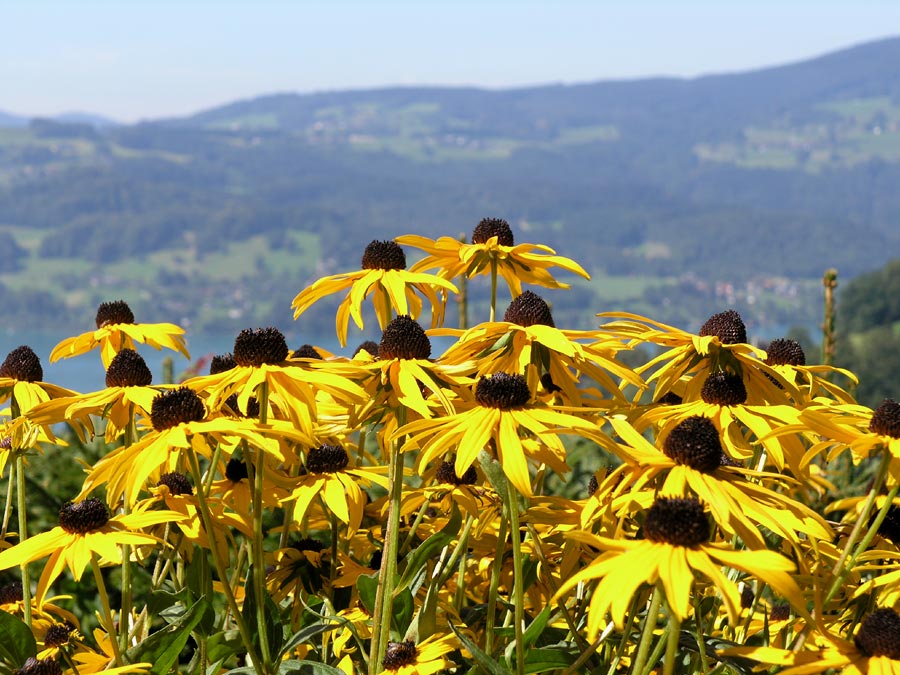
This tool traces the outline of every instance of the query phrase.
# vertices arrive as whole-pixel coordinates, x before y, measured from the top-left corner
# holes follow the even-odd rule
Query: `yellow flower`
[[[77,672],[83,675],[92,675],[96,673],[103,673],[107,675],[143,674],[149,672],[153,666],[153,663],[144,662],[118,667],[112,667],[116,661],[114,648],[110,636],[99,627],[92,633],[97,646],[97,651],[85,649],[79,651],[72,655],[72,659],[77,665]]]
[[[570,538],[603,551],[587,567],[565,580],[555,597],[560,599],[577,584],[595,579],[600,579],[591,595],[587,627],[588,639],[592,641],[597,637],[608,611],[617,627],[621,628],[633,596],[641,585],[661,583],[668,604],[674,615],[683,620],[689,615],[695,573],[699,573],[711,581],[721,594],[731,622],[736,624],[740,611],[740,595],[736,585],[722,572],[722,566],[744,571],[762,580],[783,597],[805,618],[809,617],[802,593],[790,574],[795,568],[789,560],[772,551],[738,551],[722,544],[710,543],[710,527],[702,505],[694,499],[661,497],[647,510],[643,524],[644,540],[606,538],[582,531],[570,532]]]
[[[348,294],[341,303],[336,314],[336,331],[341,345],[345,347],[349,322],[351,316],[358,328],[363,329],[362,303],[371,294],[379,326],[384,329],[392,319],[395,310],[398,315],[408,315],[417,318],[421,312],[423,305],[420,295],[427,299],[431,307],[433,325],[442,325],[445,301],[438,296],[438,290],[456,293],[457,289],[451,282],[435,275],[407,271],[404,251],[394,241],[376,241],[367,246],[362,259],[361,270],[321,278],[298,294],[292,302],[295,319],[317,301],[329,295],[349,290]]]
[[[27,413],[39,404],[56,398],[74,395],[75,392],[43,381],[43,371],[39,358],[30,347],[23,345],[11,351],[0,366],[0,402],[13,398],[12,414],[14,418]]]
[[[393,437],[410,436],[403,449],[419,447],[418,464],[421,473],[427,464],[449,453],[456,452],[455,471],[460,477],[468,470],[481,450],[487,448],[492,441],[494,451],[506,475],[520,493],[526,496],[532,496],[531,482],[526,456],[531,456],[563,474],[568,470],[565,460],[566,450],[558,434],[576,429],[594,433],[597,424],[540,404],[528,405],[532,395],[524,376],[495,372],[492,376],[481,378],[476,387],[474,404],[455,414],[440,418],[414,421],[396,431]],[[529,443],[522,438],[523,433],[532,436],[536,443]]]
[[[82,501],[65,503],[59,513],[59,525],[50,530],[27,539],[0,553],[0,570],[31,562],[49,555],[38,585],[36,597],[39,605],[51,583],[59,576],[64,567],[68,567],[76,581],[80,579],[82,573],[95,554],[101,565],[116,565],[122,563],[122,545],[156,544],[157,538],[136,530],[162,522],[178,522],[182,520],[181,514],[170,511],[136,511],[130,514],[110,517],[108,509],[101,500],[93,498]]]
[[[183,354],[186,358],[190,358],[184,339],[184,330],[178,326],[170,323],[138,324],[134,322],[134,316],[127,304],[123,300],[103,303],[99,306],[96,318],[97,330],[88,332],[63,340],[51,351],[50,362],[83,354],[99,346],[104,367],[108,368],[110,363],[116,354],[123,349],[135,349],[135,342],[144,343],[158,350],[165,347]]]
[[[508,223],[502,219],[488,218],[482,220],[474,230],[471,244],[466,244],[450,237],[442,237],[436,240],[417,235],[405,235],[395,239],[398,243],[415,247],[424,251],[427,255],[411,267],[413,271],[438,268],[441,275],[448,279],[464,275],[469,278],[479,275],[491,273],[492,267],[505,280],[514,298],[522,293],[521,284],[525,283],[553,289],[569,288],[568,284],[557,281],[547,269],[557,267],[589,279],[587,272],[573,260],[555,255],[555,251],[547,246],[527,243],[515,245],[513,234]]]
[[[380,675],[431,675],[451,667],[453,663],[445,656],[457,646],[456,638],[451,634],[439,637],[434,634],[417,644],[414,640],[408,640],[401,642],[389,642],[385,654]]]

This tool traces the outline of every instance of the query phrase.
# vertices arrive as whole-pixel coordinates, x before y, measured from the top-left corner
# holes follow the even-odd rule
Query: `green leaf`
[[[391,625],[398,634],[404,635],[409,627],[415,608],[414,597],[409,589],[405,589],[395,595],[393,601],[391,615]]]
[[[32,632],[24,622],[11,614],[0,610],[0,658],[16,668],[20,667],[27,658],[37,656],[37,645]]]
[[[207,657],[209,664],[207,671],[207,675],[213,675],[219,672],[223,663],[228,659],[244,650],[243,644],[238,630],[231,630],[213,634],[207,640]]]
[[[282,649],[282,656],[288,653],[296,647],[327,631],[340,627],[340,623],[329,621],[324,618],[314,623],[305,627],[290,637]]]
[[[190,634],[206,612],[212,609],[205,597],[200,599],[189,608],[177,621],[151,635],[140,644],[128,650],[125,655],[127,663],[149,662],[153,664],[150,672],[154,675],[165,675],[176,661]]]
[[[304,660],[288,660],[281,663],[278,671],[280,675],[345,675],[342,671],[332,666],[316,662]]]
[[[363,604],[370,615],[374,614],[375,608],[375,601],[378,585],[378,573],[371,575],[360,575],[357,580],[357,587],[359,591],[360,600]]]
[[[459,509],[454,506],[453,513],[449,521],[442,530],[433,534],[417,547],[413,553],[407,557],[407,565],[396,587],[397,591],[407,588],[419,570],[435,558],[440,550],[451,543],[461,530],[462,520]]]
[[[526,650],[534,644],[541,635],[548,622],[551,615],[551,609],[549,606],[544,608],[525,631],[523,637],[523,643]]]
[[[509,675],[509,671],[483,651],[470,639],[463,633],[457,630],[455,626],[449,624],[451,629],[460,641],[464,648],[470,652],[476,663],[480,666],[490,675]]]
[[[530,674],[537,673],[566,668],[572,665],[576,661],[576,656],[570,652],[549,648],[534,648],[527,651],[525,657],[525,673]]]

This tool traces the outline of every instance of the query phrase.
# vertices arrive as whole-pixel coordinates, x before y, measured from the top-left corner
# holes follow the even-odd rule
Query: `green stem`
[[[117,666],[121,667],[123,663],[121,652],[116,636],[115,623],[110,604],[108,595],[97,558],[95,553],[91,553],[91,565],[101,602],[102,618],[105,624],[104,628],[107,634],[114,653],[115,660]]]
[[[494,561],[492,567],[487,606],[487,611],[485,633],[485,652],[489,655],[493,655],[493,642],[495,634],[494,628],[496,620],[496,608],[499,585],[506,545],[506,529],[508,518],[501,517],[498,529]]]
[[[667,636],[666,647],[663,671],[663,675],[674,675],[675,659],[677,655],[680,635],[681,621],[679,617],[675,615],[667,604],[667,612],[669,620],[667,631]]]
[[[694,616],[695,627],[702,672],[709,672],[710,666],[706,652],[705,637],[703,633],[703,628],[702,617],[700,611],[700,601],[699,594],[693,594]],[[750,613],[751,618],[753,610],[751,606]],[[746,636],[746,629],[743,635]]]
[[[388,512],[387,527],[384,538],[384,546],[375,603],[373,637],[370,649],[369,674],[376,675],[380,672],[390,635],[394,589],[397,579],[397,558],[399,542],[400,514],[403,484],[404,454],[401,449],[406,439],[399,437],[390,447]],[[402,406],[397,410],[398,428],[406,424],[406,409]]]
[[[653,633],[656,627],[660,607],[663,594],[658,584],[654,588],[649,608],[645,617],[643,629],[636,656],[632,666],[631,673],[639,675],[643,673],[650,649]]]
[[[127,544],[122,544],[121,590],[122,594],[119,627],[119,645],[122,652],[127,650],[133,603],[132,585],[131,546]],[[135,412],[135,406],[132,402],[129,406],[129,419],[124,431],[123,447],[130,447],[136,441]],[[130,512],[129,499],[125,499],[123,505],[123,514],[127,516]]]
[[[28,538],[27,529],[26,498],[25,485],[25,471],[24,456],[19,450],[16,457],[16,478],[17,506],[19,529],[19,542],[24,542]],[[30,571],[27,563],[22,563],[21,571],[23,598],[24,621],[30,628],[32,624],[31,590],[30,583]]]
[[[272,670],[272,656],[268,639],[268,627],[266,617],[266,594],[263,536],[263,513],[262,500],[265,483],[265,451],[261,448],[254,448],[256,461],[253,465],[253,487],[252,502],[253,524],[252,571],[254,593],[256,597],[256,613],[257,631],[264,671],[268,673]],[[268,383],[264,380],[257,390],[260,408],[259,418],[262,425],[267,423],[268,392]],[[245,444],[245,448],[249,453],[249,444]]]
[[[237,625],[243,644],[254,667],[260,672],[260,664],[259,657],[255,652],[251,635],[238,606],[229,579],[227,565],[220,559],[218,547],[216,543],[212,519],[204,490],[198,490],[197,494],[200,516],[209,541],[209,547],[217,574],[221,582],[228,606]],[[188,449],[187,454],[195,486],[202,484],[202,477],[197,459],[193,449]]]
[[[10,463],[10,473],[7,486],[7,490],[6,501],[4,507],[2,525],[2,529],[0,529],[0,540],[5,540],[14,502],[14,498],[15,480],[14,476],[15,472],[15,463]]]
[[[491,258],[491,301],[489,322],[495,322],[497,287],[497,278],[498,274],[497,269],[497,263],[496,258]]]
[[[618,665],[622,658],[626,647],[630,640],[631,631],[637,614],[636,609],[640,593],[635,593],[630,604],[628,614],[628,618],[623,631],[622,636],[618,644],[609,668],[606,675],[613,675],[618,669]]]
[[[524,581],[522,549],[521,549],[518,495],[515,486],[508,480],[506,498],[512,538],[512,543],[514,580],[513,593],[515,631],[516,675],[524,675],[525,671],[524,619]]]

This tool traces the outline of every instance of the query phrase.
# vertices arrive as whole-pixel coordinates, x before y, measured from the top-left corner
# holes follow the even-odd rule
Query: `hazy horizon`
[[[119,3],[91,0],[73,6],[56,0],[13,1],[4,7],[4,24],[11,27],[0,44],[0,78],[4,83],[0,111],[25,117],[48,116],[77,112],[101,115],[123,122],[187,115],[237,100],[272,94],[383,88],[395,86],[470,86],[493,89],[653,77],[691,77],[761,69],[802,60],[895,35],[900,22],[900,5],[881,0],[861,4],[835,1],[779,3],[772,0],[724,5],[706,0],[689,0],[676,6],[657,0],[641,0],[624,6],[607,2],[493,2],[421,3],[393,0],[373,5],[356,1],[294,3],[272,0],[254,3],[205,0]]]

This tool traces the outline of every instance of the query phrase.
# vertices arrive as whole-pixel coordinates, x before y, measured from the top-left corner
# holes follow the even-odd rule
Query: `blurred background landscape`
[[[822,319],[822,272],[837,268],[839,363],[860,371],[862,400],[877,404],[900,374],[900,38],[881,37],[725,74],[630,76],[628,67],[602,66],[609,76],[552,84],[500,86],[406,83],[402,86],[318,86],[308,93],[267,93],[261,80],[256,94],[194,109],[201,112],[127,112],[128,121],[73,99],[70,107],[91,112],[25,111],[28,103],[0,97],[0,271],[6,350],[27,340],[49,343],[90,328],[100,301],[124,298],[140,322],[172,321],[187,328],[203,352],[229,350],[233,336],[244,327],[279,325],[296,345],[305,341],[334,349],[333,303],[321,302],[296,323],[291,320],[290,299],[319,276],[357,269],[365,244],[411,232],[429,236],[467,236],[482,216],[509,220],[519,242],[543,243],[578,261],[593,277],[589,282],[574,277],[572,291],[549,293],[558,326],[588,329],[599,324],[594,313],[627,310],[695,331],[711,313],[737,308],[758,342],[785,335],[800,338],[814,362]],[[472,284],[476,308],[486,300],[487,284]],[[512,81],[540,81],[525,65]],[[714,50],[702,72],[720,73]],[[351,339],[377,338],[377,325]]]

